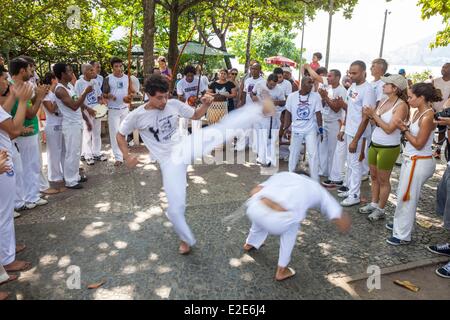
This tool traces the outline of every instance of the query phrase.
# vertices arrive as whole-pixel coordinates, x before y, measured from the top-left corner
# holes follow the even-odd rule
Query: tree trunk
[[[218,36],[221,43],[221,45],[220,49],[225,52],[229,52],[227,51],[226,42],[226,38],[224,34],[220,34],[222,35]],[[226,66],[226,67],[229,71],[232,67],[231,61],[230,57],[226,56],[224,58]]]
[[[178,54],[178,38],[179,14],[179,8],[178,1],[174,0],[170,12],[170,23],[169,38],[168,61],[169,66],[172,70],[177,60]]]
[[[253,25],[254,17],[252,14],[249,19],[249,23],[247,39],[246,50],[245,72],[246,74],[248,71],[250,60],[250,53],[251,41],[251,37],[253,29]]]
[[[144,68],[143,75],[145,80],[152,74],[154,66],[154,37],[156,29],[155,28],[155,7],[156,5],[154,0],[143,0],[144,18],[143,48],[144,54],[143,58]]]

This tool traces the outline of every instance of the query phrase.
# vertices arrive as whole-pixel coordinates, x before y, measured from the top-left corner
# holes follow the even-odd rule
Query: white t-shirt
[[[289,81],[284,79],[282,83],[277,84],[277,86],[281,88],[286,98],[288,96],[292,93],[292,85]]]
[[[180,137],[178,126],[178,121],[179,117],[188,118],[192,118],[195,112],[193,108],[184,103],[175,99],[170,99],[163,110],[153,109],[149,110],[145,109],[145,104],[139,107],[128,114],[121,124],[119,131],[123,135],[131,134],[135,129],[139,130],[140,135],[144,143],[152,155],[160,162],[166,160],[170,157],[173,147],[178,141]]]
[[[43,107],[46,117],[46,126],[58,126],[62,125],[62,124],[63,117],[61,112],[57,107],[54,113],[49,112],[45,106]],[[49,92],[43,100],[44,101],[48,101],[52,103],[56,103],[56,97],[54,93],[50,91]]]
[[[286,104],[286,109],[291,113],[292,117],[292,133],[304,133],[308,132],[312,130],[317,131],[317,124],[316,113],[322,111],[322,103],[321,98],[319,94],[315,92],[310,92],[310,94],[306,96],[300,95],[299,91],[289,94]]]
[[[199,81],[198,77],[195,76],[193,81],[191,82],[187,82],[185,77],[178,82],[177,85],[177,94],[184,97],[186,101],[192,96],[196,96],[197,94]],[[199,93],[201,93],[207,90],[209,88],[206,86],[204,86],[204,82],[200,80],[200,88]]]
[[[442,111],[445,103],[449,98],[450,94],[450,81],[444,81],[442,77],[434,80],[434,84],[435,88],[440,89],[442,93],[443,101],[433,103],[433,109],[438,112]]]
[[[244,83],[244,88],[243,90],[246,94],[246,104],[251,103],[252,101],[250,94],[257,83],[261,81],[263,82],[265,81],[263,77],[260,77],[256,79],[252,78],[254,77],[250,77],[246,79]]]
[[[348,106],[347,111],[345,134],[349,135],[353,137],[355,136],[362,121],[362,111],[364,106],[370,106],[374,108],[376,104],[375,92],[372,87],[367,81],[360,85],[352,84],[348,91],[346,100]],[[365,132],[362,137],[370,137],[371,133],[370,125],[368,125]]]
[[[98,104],[98,99],[102,94],[101,88],[96,80],[87,81],[84,79],[79,79],[75,84],[74,91],[77,96],[80,97],[88,86],[92,85],[93,87],[93,91],[88,94],[87,95],[84,102],[85,106],[93,108],[92,107],[97,104]]]
[[[376,102],[380,102],[382,100],[387,98],[387,96],[385,96],[383,91],[383,87],[385,83],[380,79],[381,80],[371,82],[371,84],[373,88],[375,91]]]
[[[340,218],[343,211],[341,206],[327,190],[318,183],[306,176],[288,172],[282,172],[276,174],[260,185],[264,188],[254,195],[251,199],[259,200],[262,198],[268,198],[294,214],[294,219],[300,222],[305,219],[308,209],[316,209],[323,213],[331,220]]]
[[[263,100],[269,96],[272,100],[277,101],[284,101],[286,98],[283,90],[280,86],[276,85],[273,89],[269,89],[267,86],[267,82],[263,81],[259,81],[261,82],[256,83],[252,91],[258,98],[260,101]]]
[[[334,122],[342,119],[343,110],[342,109],[337,112],[337,113],[331,109],[328,105],[329,104],[325,104],[322,111],[323,119],[324,122]],[[330,99],[336,99],[339,97],[345,100],[347,94],[347,90],[341,85],[337,86],[339,87],[333,89],[330,85],[328,89],[329,95]]]
[[[128,107],[123,100],[128,94],[128,77],[124,73],[121,77],[117,77],[112,74],[109,74],[106,79],[108,80],[110,89],[110,94],[116,97],[116,100],[109,99],[107,104],[109,109],[123,109]]]
[[[8,154],[8,156],[7,165],[12,166],[12,143],[8,133],[0,129],[0,150],[6,150]],[[7,120],[12,118],[12,116],[4,110],[2,106],[0,106],[0,123],[2,123]]]
[[[100,89],[101,88],[102,88],[103,83],[104,79],[103,76],[99,75],[97,75],[96,78],[93,79],[98,83]],[[82,75],[84,74],[80,75],[79,79],[84,79],[84,75]]]
[[[72,99],[75,100],[78,98],[74,92],[74,91],[66,87],[60,83],[58,83],[55,89],[55,100],[59,110],[62,114],[63,118],[62,123],[63,126],[76,126],[83,127],[83,120],[81,110],[81,108],[79,108],[75,111],[64,104],[56,95],[57,89],[62,88],[67,91],[67,92]]]

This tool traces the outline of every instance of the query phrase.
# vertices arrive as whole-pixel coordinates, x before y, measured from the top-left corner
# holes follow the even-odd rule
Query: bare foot
[[[41,191],[42,194],[47,195],[53,195],[58,193],[61,191],[58,189],[52,188],[48,188],[50,189],[47,189],[43,191]]]
[[[114,164],[114,166],[116,166],[117,167],[122,165],[124,163],[120,161],[116,161]]]
[[[293,277],[296,273],[294,269],[289,267],[278,267],[277,269],[276,276],[277,277],[275,277],[277,281],[282,281],[287,279]]]
[[[3,300],[4,300],[8,299],[9,295],[7,292],[0,292],[0,301]]]
[[[16,254],[17,254],[25,250],[26,249],[26,245],[22,244],[18,244],[17,246],[16,244]]]
[[[256,248],[251,245],[250,245],[246,243],[243,247],[243,249],[244,251],[249,252],[253,250],[256,250]]]
[[[15,261],[9,264],[4,266],[5,271],[10,272],[24,271],[28,270],[31,266],[31,263],[25,261],[15,260]]]
[[[183,255],[185,255],[189,254],[191,250],[189,246],[186,242],[182,241],[181,242],[179,249],[179,253]]]
[[[9,279],[5,281],[0,283],[0,285],[1,285],[14,281],[18,279],[18,276],[16,275],[9,275]]]
[[[63,186],[59,188],[59,193],[67,191],[67,188],[64,186]]]

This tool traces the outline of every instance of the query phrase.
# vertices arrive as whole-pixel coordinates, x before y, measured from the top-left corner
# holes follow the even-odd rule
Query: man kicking
[[[251,104],[248,109],[243,108],[231,113],[216,125],[212,126],[200,131],[198,135],[182,136],[178,126],[179,117],[195,120],[200,119],[207,111],[213,100],[212,96],[206,95],[201,99],[202,105],[195,109],[182,102],[175,99],[169,99],[169,84],[164,76],[154,74],[149,77],[145,84],[145,92],[149,98],[148,103],[134,110],[125,118],[120,127],[117,137],[118,145],[124,157],[126,165],[131,168],[138,164],[138,160],[129,154],[128,145],[126,141],[126,136],[135,130],[139,130],[140,136],[152,155],[160,164],[163,186],[168,198],[168,205],[167,216],[173,224],[175,231],[181,240],[179,254],[188,254],[196,241],[192,232],[187,224],[185,219],[187,172],[187,167],[195,157],[210,153],[214,147],[223,143],[225,139],[234,137],[232,132],[226,135],[225,130],[233,128],[237,129],[246,126],[251,126],[254,121],[259,121],[263,116],[263,107]]]

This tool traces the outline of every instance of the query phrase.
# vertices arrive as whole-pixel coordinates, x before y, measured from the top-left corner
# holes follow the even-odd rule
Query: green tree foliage
[[[435,42],[431,44],[431,48],[440,47],[445,47],[450,44],[450,0],[419,0],[418,5],[422,7],[422,19],[429,19],[430,17],[438,15],[442,16],[444,26],[444,30],[442,30],[437,33]]]
[[[414,84],[426,81],[427,79],[428,81],[431,75],[432,77],[432,71],[430,70],[425,70],[425,71],[408,75],[408,77],[413,83]]]

